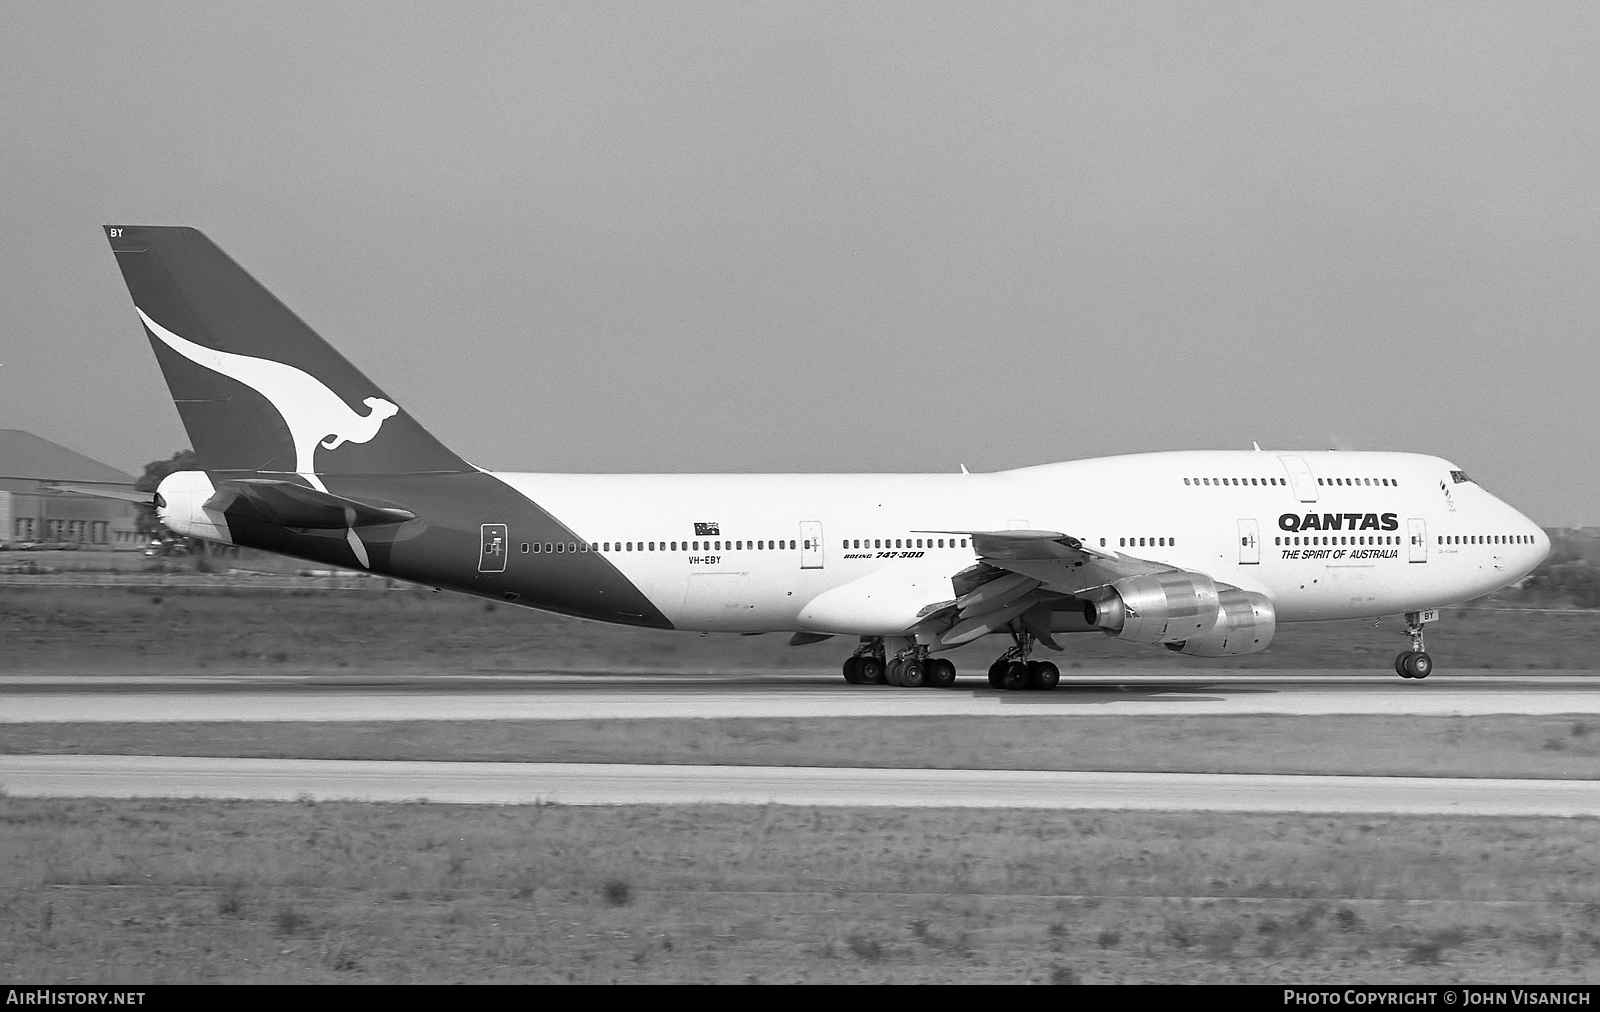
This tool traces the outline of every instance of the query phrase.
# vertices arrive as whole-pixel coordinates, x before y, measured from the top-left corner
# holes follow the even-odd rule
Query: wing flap
[[[1044,588],[1057,593],[1073,595],[1100,588],[1125,577],[1171,571],[1173,567],[1120,554],[1087,548],[1077,539],[1061,532],[1032,530],[966,531],[982,564],[1038,581]]]
[[[957,646],[1003,628],[1013,619],[1036,606],[1037,602],[1029,595],[1022,600],[1011,602],[998,608],[960,619],[957,623],[939,636],[940,643],[948,647]]]

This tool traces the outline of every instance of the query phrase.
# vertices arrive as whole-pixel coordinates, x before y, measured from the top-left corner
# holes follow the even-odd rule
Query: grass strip
[[[828,809],[718,806],[578,808],[0,798],[0,972],[12,979],[87,982],[814,982],[1460,982],[1584,983],[1600,972],[1600,887],[1592,873],[1594,823],[1586,820]]]
[[[1076,717],[946,717],[866,718],[302,723],[298,722],[4,724],[0,752],[15,754],[116,754],[287,758],[877,767],[881,768],[1099,770],[1164,772],[1600,779],[1600,722],[1582,718],[1504,715],[1464,718],[1333,716]]]

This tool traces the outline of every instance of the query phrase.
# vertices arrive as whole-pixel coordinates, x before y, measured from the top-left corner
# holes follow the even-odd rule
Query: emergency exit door
[[[1316,502],[1318,498],[1316,478],[1303,458],[1296,456],[1279,456],[1283,466],[1297,497],[1300,502]]]

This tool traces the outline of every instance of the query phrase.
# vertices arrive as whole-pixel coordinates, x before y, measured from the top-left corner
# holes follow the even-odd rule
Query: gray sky
[[[1442,454],[1543,524],[1600,524],[1600,4],[1190,4],[83,4],[0,1],[0,307],[0,427],[24,428],[129,471],[188,444],[99,226],[105,222],[199,226],[451,447],[491,469],[598,471],[989,470],[1092,455],[1180,448],[1404,449]]]

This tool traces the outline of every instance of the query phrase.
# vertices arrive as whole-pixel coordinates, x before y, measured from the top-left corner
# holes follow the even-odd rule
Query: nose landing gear
[[[1401,652],[1395,659],[1394,669],[1402,678],[1415,679],[1424,679],[1433,671],[1433,663],[1430,655],[1425,651],[1424,640],[1424,625],[1438,617],[1436,609],[1422,612],[1409,612],[1405,615],[1407,630],[1412,640],[1412,649]]]

